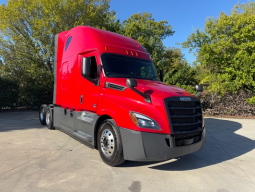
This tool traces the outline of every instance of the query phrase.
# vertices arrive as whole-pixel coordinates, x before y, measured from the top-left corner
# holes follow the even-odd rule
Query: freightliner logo
[[[189,97],[180,97],[180,100],[183,101],[191,101],[191,98]]]

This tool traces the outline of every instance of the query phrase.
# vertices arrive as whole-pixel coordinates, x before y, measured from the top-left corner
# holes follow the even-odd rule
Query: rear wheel
[[[42,105],[41,106],[39,112],[39,119],[42,125],[46,125],[46,116],[47,106],[48,105],[44,104]]]
[[[122,143],[119,130],[115,122],[111,119],[108,119],[103,121],[99,128],[98,134],[97,137],[97,144],[100,155],[102,160],[107,164],[111,166],[116,166],[121,164],[124,163],[123,152]]]
[[[53,119],[52,110],[50,106],[50,104],[47,108],[46,113],[46,125],[48,129],[54,129],[53,123]]]

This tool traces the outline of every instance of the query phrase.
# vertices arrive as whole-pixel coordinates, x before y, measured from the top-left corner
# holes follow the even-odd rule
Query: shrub
[[[9,107],[12,108],[16,108],[18,103],[19,88],[17,82],[14,81],[9,79],[3,78],[0,77],[0,111],[3,108]]]

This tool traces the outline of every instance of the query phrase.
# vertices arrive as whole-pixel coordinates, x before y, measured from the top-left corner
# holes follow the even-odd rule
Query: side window
[[[90,78],[95,79],[97,79],[97,64],[95,56],[91,56],[93,57],[90,57],[91,68],[90,69]]]
[[[66,43],[65,50],[66,51],[72,39],[72,36],[70,36],[67,41]]]

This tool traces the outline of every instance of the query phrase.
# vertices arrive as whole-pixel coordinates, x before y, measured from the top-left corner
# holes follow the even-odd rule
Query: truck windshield
[[[131,78],[133,77],[137,79],[145,79],[158,81],[158,79],[156,75],[156,70],[154,66],[151,61],[147,60],[144,60],[130,57],[112,54],[102,54],[102,56],[101,57],[105,75],[108,77],[123,78]]]

